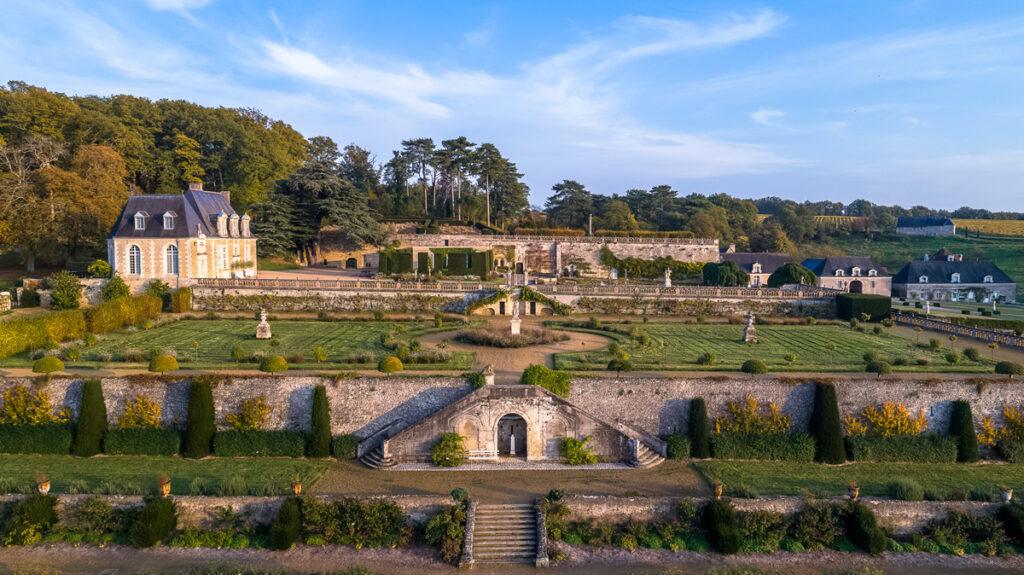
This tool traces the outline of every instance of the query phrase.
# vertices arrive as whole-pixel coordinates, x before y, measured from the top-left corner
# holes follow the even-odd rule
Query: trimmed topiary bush
[[[171,498],[150,498],[141,511],[136,521],[132,526],[129,533],[129,538],[133,547],[140,548],[148,548],[157,545],[169,536],[174,530],[177,524],[176,505]]]
[[[809,430],[815,441],[815,460],[822,463],[833,464],[838,464],[846,462],[846,455],[835,387],[831,384],[816,383],[813,408],[809,425]]]
[[[892,373],[892,366],[888,362],[882,361],[876,361],[867,364],[865,370],[867,373],[875,373],[880,376]]]
[[[397,357],[391,356],[382,359],[378,364],[378,371],[385,373],[392,373],[404,370],[403,362]]]
[[[325,386],[319,385],[314,388],[311,418],[311,429],[307,452],[308,457],[321,458],[331,456],[331,432],[330,409]]]
[[[107,417],[101,382],[97,380],[86,380],[83,385],[82,397],[76,431],[71,452],[73,456],[88,457],[101,453],[104,435],[107,430]]]
[[[69,454],[73,437],[71,424],[63,423],[49,423],[37,425],[22,425],[0,424],[0,453],[15,454],[54,454],[65,455]]]
[[[886,550],[888,543],[888,538],[885,534],[877,525],[877,520],[873,511],[862,503],[851,503],[846,514],[847,535],[855,545],[873,555],[878,555]]]
[[[298,542],[302,532],[302,518],[300,502],[297,498],[288,498],[282,503],[274,520],[271,525],[271,545],[274,550],[288,550]]]
[[[272,355],[263,358],[260,365],[260,371],[271,373],[276,373],[288,370],[288,364],[285,358],[279,355]]]
[[[891,298],[887,296],[867,294],[856,294],[844,293],[836,296],[837,314],[840,319],[847,320],[858,318],[863,314],[868,314],[871,318],[867,321],[880,321],[891,316]]]
[[[734,554],[740,551],[742,539],[738,521],[733,507],[728,500],[711,500],[705,510],[705,519],[708,535],[711,543],[718,551],[724,554]]]
[[[203,379],[193,379],[190,384],[189,398],[184,445],[184,456],[188,458],[202,458],[210,455],[215,431],[215,416],[211,385],[210,381]]]
[[[569,396],[571,389],[571,383],[570,374],[564,371],[552,370],[542,365],[530,365],[523,373],[520,380],[520,384],[529,385],[536,385],[548,390],[564,398]]]
[[[951,416],[949,435],[956,439],[957,445],[957,461],[973,463],[980,460],[979,450],[970,403],[964,400],[953,401]]]
[[[214,454],[219,457],[290,457],[294,458],[303,457],[305,450],[305,437],[301,432],[290,430],[227,430],[217,432],[213,440]]]
[[[691,446],[689,438],[684,434],[680,432],[676,432],[670,434],[662,435],[661,438],[666,444],[666,454],[668,459],[688,459],[690,456]]]
[[[742,364],[741,369],[742,372],[752,374],[763,374],[768,373],[768,368],[764,361],[757,359],[749,359]]]
[[[1009,375],[1011,378],[1015,375],[1024,375],[1024,366],[1017,363],[1006,361],[1002,361],[995,364],[994,372],[998,374]]]
[[[436,465],[440,467],[457,467],[462,464],[467,455],[466,449],[464,446],[464,438],[458,433],[451,432],[442,434],[440,438],[432,445],[431,452],[431,461]]]
[[[332,452],[335,458],[339,460],[351,460],[356,459],[359,441],[357,436],[350,434],[345,434],[334,437],[332,444]]]
[[[33,364],[32,371],[35,373],[44,374],[48,375],[57,372],[63,371],[65,367],[63,362],[58,358],[54,356],[48,356],[36,360]]]
[[[168,355],[157,355],[152,358],[149,365],[149,371],[159,373],[161,373],[178,370],[179,366],[176,358]]]
[[[691,399],[690,405],[688,423],[688,433],[691,444],[691,454],[693,458],[702,459],[706,459],[711,457],[708,423],[706,408],[706,404],[703,398],[699,397]]]
[[[889,437],[873,435],[862,435],[850,436],[846,438],[848,449],[853,461],[901,463],[952,463],[956,461],[957,453],[956,442],[953,437],[936,434],[921,434],[917,435],[900,435]]]

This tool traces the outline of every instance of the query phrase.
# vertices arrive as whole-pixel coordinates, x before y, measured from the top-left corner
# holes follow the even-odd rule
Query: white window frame
[[[919,280],[918,280],[920,284],[925,284],[929,283],[929,280],[928,276],[922,275],[921,277],[920,275]]]
[[[244,246],[244,259],[247,263],[251,261],[251,248],[250,246],[247,242]]]
[[[837,269],[835,272],[836,277],[844,277],[844,270],[841,269]]]
[[[868,273],[868,276],[871,277],[876,277],[877,275],[877,270],[873,269],[870,269]]]
[[[752,266],[752,273],[757,274],[763,273],[762,272],[762,267],[760,263],[754,263]]]
[[[857,267],[853,267],[851,271],[851,275],[856,277],[860,277],[861,275],[861,268]]]
[[[137,231],[144,231],[146,227],[146,213],[139,211],[134,216],[134,229]]]
[[[951,283],[961,283],[961,275],[958,273],[955,273],[951,274]]]
[[[165,248],[164,252],[165,254],[165,275],[179,275],[179,251],[176,245],[172,244],[168,244]]]
[[[131,244],[128,249],[128,253],[129,275],[141,275],[142,271],[142,254],[140,246],[133,244]]]
[[[176,215],[170,212],[168,212],[163,215],[163,226],[165,230],[173,230],[175,226],[175,221]]]
[[[985,275],[983,279],[983,283],[994,283],[994,277],[990,275]]]

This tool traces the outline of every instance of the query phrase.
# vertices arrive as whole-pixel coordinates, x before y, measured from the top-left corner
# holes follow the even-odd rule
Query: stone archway
[[[497,430],[497,439],[498,453],[499,457],[516,457],[527,458],[527,424],[524,418],[516,414],[509,414],[504,416],[498,421]]]
[[[345,268],[348,269],[354,269],[358,268],[357,258],[351,257],[353,258],[348,258],[345,263]]]
[[[859,280],[855,280],[849,283],[849,293],[863,293],[863,283]]]

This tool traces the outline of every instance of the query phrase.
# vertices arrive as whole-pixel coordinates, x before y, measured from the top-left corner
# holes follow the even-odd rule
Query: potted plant
[[[722,496],[724,485],[721,481],[715,480],[712,484],[713,491],[715,500],[720,500]]]
[[[293,495],[297,496],[301,495],[302,491],[302,484],[298,477],[293,477],[291,480],[291,487]]]
[[[35,478],[37,486],[37,489],[40,494],[45,495],[49,492],[51,485],[49,478],[45,474],[41,473],[36,473]]]
[[[158,482],[160,490],[161,497],[167,497],[170,495],[171,487],[170,477],[166,474],[161,474],[158,478]]]
[[[848,484],[848,494],[851,500],[855,502],[859,499],[859,484],[855,481],[850,481]]]

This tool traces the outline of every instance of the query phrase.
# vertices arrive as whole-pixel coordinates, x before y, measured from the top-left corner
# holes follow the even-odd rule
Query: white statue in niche
[[[512,308],[512,317],[510,320],[511,335],[519,335],[521,332],[521,325],[522,321],[519,316],[519,309],[520,303],[518,298],[512,298],[511,302]]]
[[[672,287],[672,282],[671,278],[672,274],[672,270],[670,268],[666,268],[664,274],[664,288],[668,288]]]

